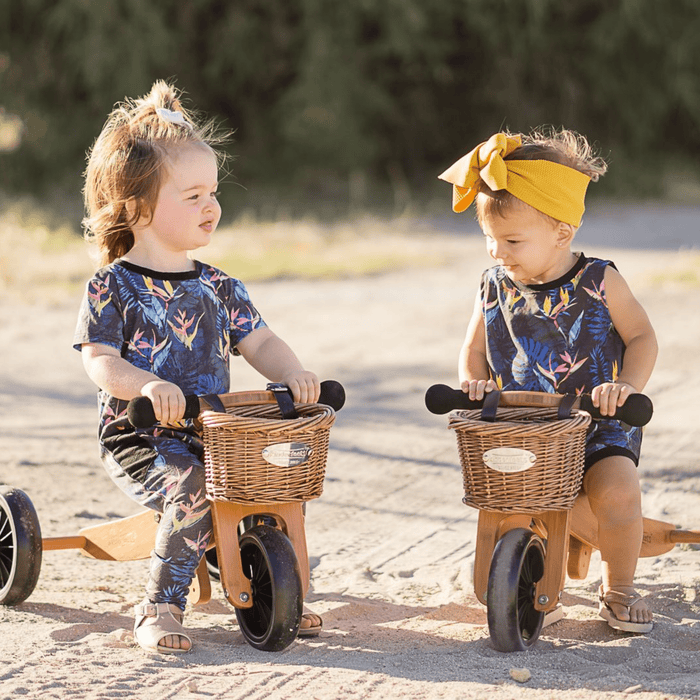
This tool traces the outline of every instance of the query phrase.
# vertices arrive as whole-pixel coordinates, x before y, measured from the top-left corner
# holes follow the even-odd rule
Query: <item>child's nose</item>
[[[214,212],[222,210],[218,201],[215,196],[210,196],[207,200],[205,204],[205,211],[210,212]]]
[[[495,242],[491,246],[489,252],[492,258],[496,260],[502,259],[504,254],[504,247]]]

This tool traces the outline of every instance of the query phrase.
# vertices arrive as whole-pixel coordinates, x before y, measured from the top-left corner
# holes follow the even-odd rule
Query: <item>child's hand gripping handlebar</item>
[[[202,410],[213,408],[210,403],[218,400],[226,407],[273,403],[277,402],[276,394],[282,392],[287,394],[291,403],[291,393],[288,388],[281,385],[274,384],[272,390],[258,391],[237,392],[211,397],[200,397],[193,395],[186,396],[186,406],[183,418],[188,419],[196,419]],[[127,417],[132,426],[139,428],[145,428],[153,426],[156,422],[153,406],[149,398],[144,396],[133,398],[127,405]],[[320,383],[320,395],[318,403],[329,406],[336,411],[340,410],[345,402],[345,392],[343,387],[338,381],[328,380]]]
[[[631,426],[642,426],[647,424],[652,417],[653,407],[651,400],[645,394],[631,394],[622,407],[618,407],[614,416],[603,416],[593,404],[591,396],[586,394],[575,397],[568,395],[552,394],[541,392],[517,391],[507,392],[491,392],[499,395],[497,405],[507,407],[559,407],[564,400],[570,401],[570,409],[579,409],[590,413],[593,419],[614,419],[622,421]],[[444,414],[456,409],[478,409],[483,407],[485,399],[472,401],[463,391],[441,384],[430,386],[425,395],[425,404],[429,411],[435,414]]]

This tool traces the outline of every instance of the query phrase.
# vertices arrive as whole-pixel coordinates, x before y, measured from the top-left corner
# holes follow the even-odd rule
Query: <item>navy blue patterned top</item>
[[[192,272],[166,273],[149,270],[124,261],[118,261],[99,270],[89,282],[81,308],[74,338],[74,347],[80,350],[83,343],[97,343],[116,348],[128,362],[180,387],[185,395],[192,394],[201,395],[230,391],[229,351],[235,352],[235,346],[253,330],[266,325],[253,305],[243,284],[215,268],[196,261]],[[100,435],[106,426],[115,421],[128,430],[125,415],[126,403],[100,390],[98,395],[100,407]]]
[[[527,285],[511,280],[502,266],[490,267],[482,276],[480,291],[485,328],[487,358],[491,377],[501,390],[519,390],[577,394],[589,393],[600,384],[617,380],[624,353],[624,343],[613,325],[607,303],[604,277],[607,266],[614,264],[610,261],[586,257],[581,253],[574,267],[559,279],[540,285]],[[594,430],[598,441],[594,446],[589,435],[588,457],[594,451],[603,450],[596,458],[601,458],[610,454],[626,454],[637,462],[641,440],[641,429],[629,427],[614,420],[604,420],[597,423]]]
[[[589,393],[596,385],[616,380],[624,351],[623,341],[613,326],[606,300],[604,274],[609,262],[580,255],[576,265],[561,278],[546,284],[528,286],[511,280],[501,265],[487,270],[482,277],[481,294],[486,333],[488,363],[494,380],[503,390],[525,390],[555,393]]]

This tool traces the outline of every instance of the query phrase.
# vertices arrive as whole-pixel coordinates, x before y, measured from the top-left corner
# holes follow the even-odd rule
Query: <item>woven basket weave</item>
[[[450,414],[448,427],[456,432],[463,477],[466,504],[480,509],[493,511],[534,513],[543,511],[571,509],[582,484],[586,430],[592,418],[586,412],[574,411],[569,419],[558,419],[556,408],[499,408],[495,422],[487,422],[480,419],[481,411],[457,411]],[[498,448],[514,448],[531,452],[535,459],[524,471],[504,472],[486,465],[484,454]],[[522,463],[532,459],[531,454],[516,453],[512,461]],[[508,456],[500,458],[508,462]]]
[[[242,504],[299,502],[318,498],[322,493],[328,449],[330,429],[335,419],[335,412],[330,407],[319,404],[295,404],[299,417],[295,419],[282,419],[279,408],[273,404],[229,408],[225,414],[211,411],[202,412],[207,492],[211,499],[237,502]],[[294,451],[293,459],[289,459],[289,449]],[[280,449],[282,455],[281,466],[279,462]]]

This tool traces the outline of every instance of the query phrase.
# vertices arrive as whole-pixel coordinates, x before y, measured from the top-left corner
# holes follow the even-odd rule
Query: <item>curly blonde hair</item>
[[[96,243],[99,254],[99,265],[105,265],[126,254],[134,245],[132,226],[143,217],[152,217],[163,180],[164,167],[175,149],[190,145],[201,145],[212,150],[220,167],[225,160],[225,153],[219,149],[227,140],[228,134],[221,132],[213,121],[200,121],[195,113],[185,109],[181,102],[182,93],[164,81],[156,81],[147,96],[118,103],[108,117],[101,132],[89,152],[83,193],[87,215],[83,220],[86,240]],[[157,113],[158,108],[183,113],[183,121],[171,121]]]
[[[507,160],[545,160],[561,164],[586,174],[594,182],[606,173],[608,166],[604,159],[596,153],[586,138],[577,132],[563,128],[559,130],[551,127],[539,127],[526,135],[506,133],[509,137],[520,135],[522,144],[503,159]],[[481,224],[486,219],[496,216],[505,217],[514,206],[528,206],[505,190],[493,191],[482,181],[475,204],[477,221]],[[558,223],[554,218],[539,212],[553,223]]]

